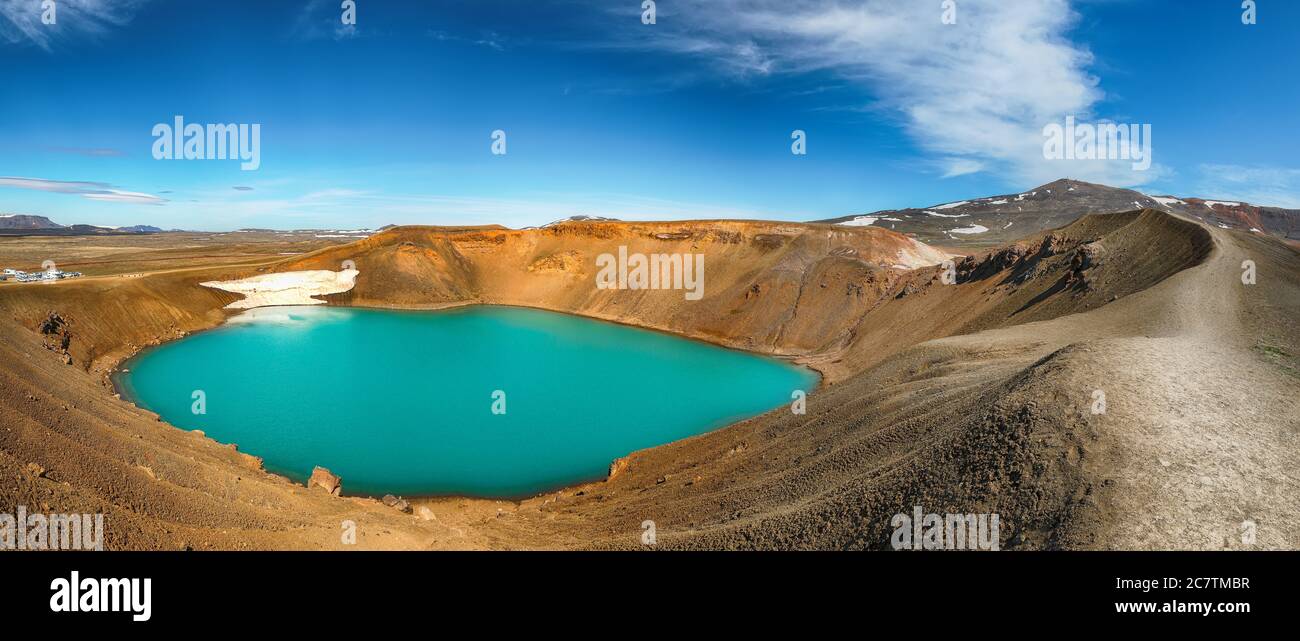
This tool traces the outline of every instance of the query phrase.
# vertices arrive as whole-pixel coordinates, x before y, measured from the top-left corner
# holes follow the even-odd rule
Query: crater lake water
[[[819,379],[815,372],[780,361],[657,332],[563,314],[515,307],[477,306],[430,312],[305,306],[260,308],[233,318],[226,325],[147,350],[128,362],[117,381],[124,395],[181,429],[197,430],[263,459],[268,470],[303,482],[317,464],[341,476],[345,494],[454,495],[507,498],[520,497],[604,477],[612,460],[630,452],[699,434],[789,403],[794,390],[811,391]],[[195,415],[195,391],[202,391],[205,413]]]

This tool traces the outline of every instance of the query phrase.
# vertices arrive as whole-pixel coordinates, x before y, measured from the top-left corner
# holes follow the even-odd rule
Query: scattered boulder
[[[1014,266],[1019,266],[1030,260],[1029,248],[1023,245],[1017,244],[989,253],[980,258],[973,256],[966,256],[956,265],[956,280],[958,284],[976,280],[981,280],[992,276]],[[1050,255],[1052,244],[1049,238],[1045,238],[1036,255],[1039,260],[1045,255]]]
[[[1043,238],[1037,251],[1037,255],[1040,259],[1050,257],[1060,253],[1064,250],[1069,242],[1067,238],[1054,233],[1048,235]]]
[[[45,319],[39,324],[39,331],[44,335],[58,334],[67,328],[67,321],[61,317],[61,315],[54,311],[50,311]]]
[[[1081,269],[1087,269],[1101,265],[1107,252],[1104,246],[1099,242],[1086,243],[1079,247],[1072,262],[1077,261]]]
[[[382,497],[382,501],[384,505],[397,509],[402,512],[409,514],[413,512],[412,508],[408,501],[391,494],[387,494]],[[427,509],[426,508],[422,508],[422,512]]]
[[[582,254],[577,251],[566,251],[541,257],[531,263],[528,267],[529,272],[580,272],[583,262]]]
[[[341,478],[331,473],[328,469],[316,465],[313,470],[307,484],[308,489],[318,486],[335,496],[341,495]]]
[[[729,244],[740,244],[743,240],[743,236],[739,232],[735,232],[722,230],[710,230],[705,233],[705,238],[718,243]]]
[[[607,481],[611,481],[626,471],[629,465],[629,461],[627,457],[621,457],[614,460],[610,466]]]
[[[47,470],[42,466],[34,462],[29,462],[26,466],[26,471],[34,478],[40,478],[45,476]]]
[[[753,238],[753,244],[763,250],[771,250],[781,248],[790,238],[780,234],[756,234]]]
[[[72,337],[69,321],[54,311],[50,311],[38,327],[38,331],[42,334],[44,347],[61,355],[62,361],[66,364],[72,364],[72,359],[68,351]]]
[[[1087,276],[1086,271],[1099,265],[1103,262],[1106,252],[1104,247],[1098,242],[1090,242],[1078,247],[1071,258],[1070,269],[1066,277],[1066,285],[1086,290],[1092,287]]]

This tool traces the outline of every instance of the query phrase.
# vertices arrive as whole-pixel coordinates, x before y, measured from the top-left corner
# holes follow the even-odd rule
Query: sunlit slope
[[[1259,535],[1267,547],[1295,547],[1293,489],[1296,380],[1297,255],[1277,240],[1219,230],[1147,210],[1093,217],[954,263],[950,285],[940,265],[912,270],[894,267],[916,244],[886,230],[739,221],[664,223],[579,222],[532,230],[397,228],[346,246],[240,267],[187,265],[133,279],[108,278],[0,288],[0,392],[1,503],[109,511],[109,547],[336,548],[338,520],[359,514],[384,525],[368,547],[637,547],[643,519],[656,520],[661,547],[881,547],[891,515],[922,503],[929,511],[1000,512],[1006,547],[1216,547],[1246,513],[1277,525]],[[197,283],[303,269],[340,269],[348,259],[360,270],[354,290],[326,298],[336,304],[431,308],[479,302],[536,306],[653,327],[767,353],[794,355],[827,373],[827,385],[809,395],[806,416],[782,409],[711,434],[633,454],[621,475],[609,482],[554,493],[518,504],[456,500],[418,501],[431,518],[404,516],[372,501],[333,498],[271,476],[230,448],[174,429],[109,395],[104,371],[139,346],[219,324],[236,295],[203,288]],[[692,302],[679,290],[615,290],[595,288],[596,256],[618,250],[704,254],[704,296]],[[46,348],[34,329],[51,310],[69,320],[71,367]],[[1261,284],[1242,289],[1240,263],[1256,260]],[[1108,412],[1092,414],[1093,391],[1106,392]],[[1130,519],[1132,513],[1159,514],[1159,521]]]

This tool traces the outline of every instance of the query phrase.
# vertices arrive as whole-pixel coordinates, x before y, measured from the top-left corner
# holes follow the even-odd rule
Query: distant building
[[[55,269],[38,272],[24,272],[19,270],[9,269],[3,269],[3,281],[12,278],[18,282],[41,282],[61,280],[80,277],[84,274],[80,272],[65,272]]]

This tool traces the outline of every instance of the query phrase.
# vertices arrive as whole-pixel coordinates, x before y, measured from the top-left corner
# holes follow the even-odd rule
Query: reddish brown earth
[[[184,253],[131,279],[110,273],[58,284],[0,285],[0,512],[18,505],[55,512],[105,512],[108,547],[125,549],[242,548],[342,549],[341,523],[358,523],[358,548],[640,548],[643,522],[654,521],[660,548],[887,548],[892,515],[922,504],[928,512],[1000,513],[1003,548],[1242,548],[1238,530],[1246,519],[1258,523],[1258,548],[1297,548],[1296,468],[1300,255],[1274,238],[1227,231],[1148,210],[1091,217],[955,264],[956,284],[944,284],[940,266],[906,271],[891,267],[911,240],[883,229],[745,221],[665,223],[576,222],[532,230],[400,228],[297,256],[215,262]],[[361,274],[353,291],[327,297],[331,304],[423,308],[479,303],[526,305],[645,326],[808,363],[827,376],[801,416],[782,408],[715,432],[629,455],[613,479],[517,502],[458,499],[417,499],[409,515],[369,499],[333,495],[264,472],[254,457],[167,424],[113,395],[106,373],[140,347],[220,324],[236,296],[197,285],[276,271],[337,268],[353,260]],[[594,257],[622,245],[631,251],[701,253],[706,257],[705,297],[687,302],[680,291],[597,290]],[[1240,264],[1248,258],[1257,264],[1258,284],[1242,285]],[[64,321],[53,335],[38,332],[52,310]],[[1092,413],[1096,390],[1107,399],[1106,413]]]
[[[1243,202],[1223,201],[1208,201],[1198,198],[1185,198],[1182,205],[1175,203],[1166,207],[1187,217],[1201,220],[1220,227],[1242,230],[1252,230],[1256,233],[1269,233],[1282,238],[1294,246],[1300,242],[1300,211],[1275,207],[1262,207]]]

